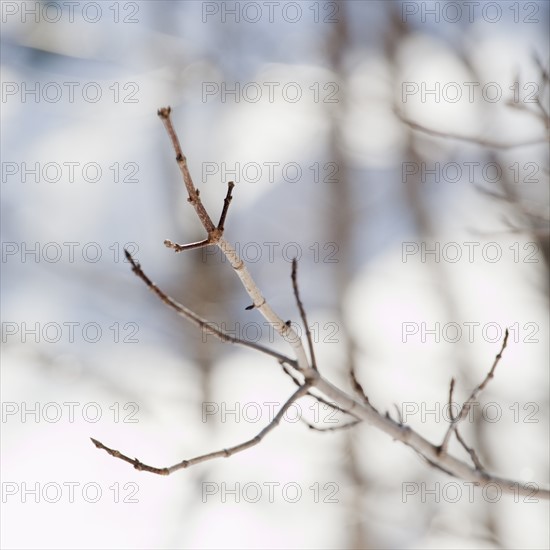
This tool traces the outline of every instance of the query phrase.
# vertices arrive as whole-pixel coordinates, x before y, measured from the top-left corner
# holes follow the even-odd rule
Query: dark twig
[[[235,186],[234,182],[228,182],[228,189],[227,194],[224,200],[224,203],[221,215],[217,226],[218,230],[223,233],[224,229],[224,225],[228,210],[230,203],[232,199],[232,190]]]
[[[302,321],[304,325],[310,354],[311,364],[313,369],[317,370],[316,358],[315,357],[313,342],[311,332],[307,320],[306,312],[300,297],[297,279],[297,262],[296,258],[293,258],[292,263],[292,270],[291,275],[294,293],[295,297],[299,310]]]
[[[449,410],[451,417],[451,421],[454,421],[455,417],[453,415],[452,411],[453,395],[455,383],[455,377],[451,378],[451,379],[449,391],[449,396],[448,400]]]
[[[109,448],[96,439],[90,438],[96,447],[104,450],[113,457],[118,458],[133,465],[136,470],[145,471],[159,475],[169,475],[177,471],[194,465],[203,462],[217,458],[224,457],[229,457],[236,453],[241,452],[260,443],[268,433],[274,429],[280,422],[284,414],[293,403],[308,392],[311,383],[307,382],[296,390],[281,408],[277,414],[269,424],[265,427],[253,438],[235,446],[195,457],[191,459],[184,460],[170,467],[159,468],[146,465],[136,458],[133,459],[116,450]]]
[[[318,395],[314,394],[310,392],[307,394],[312,397],[319,402],[327,406],[332,409],[342,413],[347,414],[356,418],[358,418],[356,415],[349,411],[341,407],[335,403],[329,401]]]
[[[369,400],[362,386],[358,380],[356,376],[355,369],[353,364],[350,369],[350,374],[353,390],[362,398],[365,403],[370,404]]]
[[[347,423],[338,426],[324,427],[319,427],[313,424],[302,418],[302,422],[306,424],[308,428],[315,431],[324,432],[331,432],[343,430],[348,429],[355,426],[362,421],[357,419]]]

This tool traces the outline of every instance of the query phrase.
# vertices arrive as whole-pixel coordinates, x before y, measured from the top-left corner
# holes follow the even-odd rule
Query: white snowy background
[[[455,401],[464,398],[483,379],[501,345],[504,327],[512,327],[510,340],[494,379],[480,398],[483,447],[491,450],[490,472],[523,482],[534,481],[548,487],[548,302],[544,260],[531,233],[510,231],[511,205],[480,192],[487,150],[452,140],[416,137],[417,155],[431,167],[457,161],[463,169],[462,178],[403,182],[402,167],[410,132],[392,112],[396,103],[409,117],[437,130],[510,142],[545,136],[535,117],[484,99],[434,102],[401,97],[401,82],[498,82],[507,98],[514,82],[538,82],[540,76],[532,53],[548,63],[548,3],[493,3],[502,10],[499,21],[489,22],[480,11],[457,22],[403,14],[414,8],[440,10],[447,2],[299,2],[301,16],[293,23],[283,17],[288,1],[276,7],[270,22],[267,2],[238,3],[240,21],[222,12],[235,2],[77,2],[72,13],[61,2],[2,2],[2,545],[4,548],[342,548],[350,544],[349,532],[362,524],[370,548],[548,548],[548,504],[505,495],[489,503],[492,496],[429,468],[409,449],[366,425],[354,431],[366,488],[358,506],[353,481],[347,475],[349,433],[314,433],[302,423],[287,419],[255,449],[163,477],[136,471],[91,445],[90,436],[148,464],[164,466],[253,437],[270,420],[268,403],[282,404],[294,389],[275,361],[248,350],[212,342],[215,359],[210,376],[210,399],[219,410],[238,410],[239,415],[204,417],[201,378],[194,358],[202,341],[197,329],[165,309],[122,260],[124,245],[134,251],[147,274],[185,304],[190,304],[190,279],[219,271],[231,294],[212,291],[214,302],[222,297],[229,329],[253,323],[267,332],[258,312],[244,312],[249,302],[227,262],[203,262],[201,252],[177,255],[162,245],[165,238],[183,243],[203,238],[197,218],[188,204],[171,146],[155,111],[169,104],[194,178],[214,219],[220,211],[228,180],[220,171],[252,162],[264,168],[258,181],[240,172],[226,225],[226,236],[247,254],[251,271],[267,298],[283,318],[298,320],[290,283],[290,258],[300,249],[299,279],[310,323],[318,328],[318,367],[334,382],[347,386],[344,326],[356,344],[357,374],[374,406],[395,414],[394,404],[410,413],[406,421],[434,442],[439,441],[447,428],[442,414],[448,398],[449,380],[457,378]],[[327,213],[340,207],[323,166],[329,161],[330,117],[340,105],[324,102],[334,82],[347,106],[337,113],[352,200],[349,281],[341,304],[335,302],[334,280],[342,268],[337,251],[330,263],[334,238]],[[458,261],[423,262],[420,253],[403,258],[403,244],[421,242],[407,196],[407,184],[420,186],[420,197],[439,243],[459,243],[463,257]],[[538,183],[521,183],[515,187],[531,206],[547,205],[546,145],[499,151],[498,165],[536,163]],[[334,8],[349,24],[344,79],[334,73],[325,50]],[[203,94],[203,83],[262,90],[260,101]],[[395,44],[392,64],[384,48],[394,17],[410,28]],[[311,401],[301,401],[299,413],[322,426],[329,413]],[[419,333],[403,338],[403,322],[432,329],[452,323],[446,336]],[[304,97],[294,103],[280,93],[285,83],[296,82]],[[295,162],[302,170],[301,177],[287,182],[279,167]],[[82,97],[82,89],[89,82],[103,94],[96,103]],[[494,242],[503,256],[493,263],[481,252]],[[82,172],[83,165],[97,163],[102,177]],[[467,161],[481,167],[471,179],[464,168]],[[478,242],[472,262],[463,243]],[[265,82],[279,83],[271,102]],[[265,163],[278,163],[271,182]],[[419,488],[416,495],[403,495],[405,485]],[[452,326],[464,331],[455,343]],[[462,429],[473,440],[472,422]],[[202,169],[221,169],[207,178]],[[72,178],[66,163],[77,163]],[[310,166],[320,166],[320,182]]]

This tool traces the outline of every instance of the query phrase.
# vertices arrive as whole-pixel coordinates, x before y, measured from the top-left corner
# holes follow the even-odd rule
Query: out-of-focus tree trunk
[[[330,160],[335,163],[338,169],[337,183],[327,183],[329,192],[325,218],[330,229],[330,240],[338,244],[338,267],[334,272],[333,286],[334,290],[335,311],[340,323],[340,334],[342,338],[349,368],[353,365],[356,346],[344,322],[342,311],[342,304],[351,276],[351,262],[353,231],[353,198],[347,159],[343,146],[343,127],[347,109],[345,55],[350,45],[349,25],[346,3],[339,3],[338,22],[333,25],[327,41],[327,54],[334,77],[339,86],[338,103],[328,104],[327,115],[330,120],[330,128],[328,148]],[[370,487],[364,475],[363,470],[367,449],[361,447],[355,430],[345,432],[344,453],[347,458],[345,465],[345,474],[350,482],[350,499],[349,503],[351,524],[346,547],[352,549],[367,549],[373,547],[368,532],[368,524],[364,519],[365,497]]]

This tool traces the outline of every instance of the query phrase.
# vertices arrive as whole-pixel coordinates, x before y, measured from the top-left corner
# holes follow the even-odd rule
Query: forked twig
[[[310,390],[307,395],[311,397],[320,403],[327,406],[335,411],[351,416],[359,421],[360,419],[355,415],[347,410],[344,409],[334,402],[330,402],[320,396],[315,394]],[[292,380],[298,387],[302,384],[298,379],[294,373],[285,365],[283,361],[279,361],[284,371]]]
[[[274,312],[261,293],[255,282],[250,275],[243,260],[239,256],[231,244],[223,238],[223,227],[232,196],[233,182],[229,182],[228,189],[218,227],[214,225],[201,200],[199,191],[195,186],[188,168],[187,160],[182,151],[178,136],[172,124],[170,107],[158,109],[158,114],[166,129],[176,154],[176,160],[180,169],[188,195],[188,200],[195,210],[198,217],[208,234],[207,239],[190,245],[193,248],[198,248],[212,244],[216,244],[226,256],[252,300],[253,305],[285,340],[293,347],[296,355],[297,367],[306,377],[313,377],[317,375],[316,370],[310,366],[301,341],[295,331],[288,325]],[[177,245],[169,241],[165,241],[166,246],[179,250],[188,250],[187,245]]]
[[[459,424],[467,415],[474,401],[480,393],[494,376],[494,372],[502,357],[502,354],[507,345],[509,335],[509,331],[507,327],[501,348],[499,352],[496,356],[492,366],[485,378],[473,391],[468,399],[464,403],[458,415],[452,419],[444,438],[439,448],[439,454],[446,454],[450,438],[453,433],[457,428]],[[451,400],[454,387],[454,379],[452,379],[450,387],[449,397]]]
[[[176,252],[181,252],[204,247],[209,245],[216,244],[223,233],[224,229],[224,225],[230,203],[232,199],[232,190],[235,186],[234,182],[229,182],[227,194],[224,200],[224,204],[218,225],[216,229],[210,233],[206,239],[185,245],[181,245],[168,239],[164,241],[165,246],[172,249]],[[198,189],[196,191],[197,202],[200,195]],[[186,167],[186,159],[185,162],[184,160]]]
[[[472,460],[475,465],[477,470],[485,471],[478,456],[474,449],[468,446],[465,441],[462,437],[459,430],[458,425],[455,429],[455,435],[457,439],[462,446],[470,456]],[[453,396],[454,389],[455,383],[455,379],[452,377],[449,390],[449,399],[448,403],[449,407],[449,412],[451,416],[451,422],[454,422],[456,417],[454,417],[452,412]]]

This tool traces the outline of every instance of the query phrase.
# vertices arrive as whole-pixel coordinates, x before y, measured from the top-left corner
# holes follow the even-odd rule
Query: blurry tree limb
[[[533,145],[540,145],[549,141],[549,137],[543,138],[536,138],[520,142],[510,143],[493,141],[493,140],[472,136],[468,136],[457,134],[450,132],[436,130],[423,125],[408,118],[397,109],[393,110],[400,120],[412,129],[418,131],[433,137],[456,140],[478,145],[489,148],[505,150]]]

